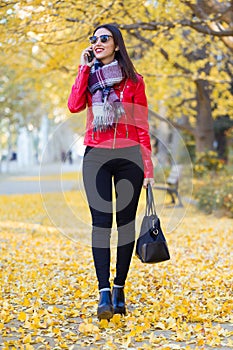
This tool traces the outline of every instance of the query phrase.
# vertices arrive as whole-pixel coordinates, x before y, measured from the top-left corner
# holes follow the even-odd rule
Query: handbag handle
[[[150,182],[147,186],[146,191],[146,210],[145,214],[146,216],[153,215],[157,215],[156,212],[154,199],[152,189]]]

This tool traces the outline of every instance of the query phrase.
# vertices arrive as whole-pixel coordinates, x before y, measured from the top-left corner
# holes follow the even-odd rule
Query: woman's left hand
[[[143,185],[144,188],[147,188],[148,183],[149,184],[153,187],[154,183],[155,183],[154,178],[144,178]]]

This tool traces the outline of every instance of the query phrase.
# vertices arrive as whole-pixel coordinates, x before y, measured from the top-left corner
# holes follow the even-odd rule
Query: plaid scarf
[[[123,75],[120,67],[117,60],[115,60],[109,64],[104,65],[100,62],[96,60],[95,64],[91,68],[88,84],[89,89],[92,95],[92,109],[94,117],[93,121],[93,125],[94,131],[100,130],[101,131],[105,131],[118,121],[120,117],[125,113],[124,109],[118,97],[115,93],[113,87],[114,84],[119,83],[123,80]]]

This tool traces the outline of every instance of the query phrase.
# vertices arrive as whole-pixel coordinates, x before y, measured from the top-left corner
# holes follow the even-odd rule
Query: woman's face
[[[94,52],[96,58],[102,62],[103,64],[107,64],[111,63],[114,59],[115,55],[115,50],[118,50],[118,47],[115,47],[113,37],[111,32],[105,28],[99,28],[94,34],[94,36],[98,37],[98,39],[96,43],[91,45]],[[102,35],[109,35],[108,39],[106,42],[102,43],[100,37]]]

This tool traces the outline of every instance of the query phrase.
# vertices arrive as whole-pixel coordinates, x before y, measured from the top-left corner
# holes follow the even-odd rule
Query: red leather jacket
[[[151,159],[151,148],[149,132],[147,99],[145,93],[145,88],[142,76],[138,75],[138,81],[134,82],[129,79],[125,79],[119,84],[114,85],[115,92],[121,100],[125,110],[125,116],[122,116],[119,121],[115,126],[115,128],[111,128],[106,131],[99,131],[93,132],[92,121],[93,121],[92,104],[92,97],[88,87],[88,80],[90,71],[90,67],[86,65],[84,66],[79,66],[79,71],[69,97],[68,102],[68,107],[71,113],[76,113],[82,111],[88,106],[86,128],[84,143],[86,145],[94,147],[109,148],[120,148],[132,146],[140,144],[144,167],[144,178],[153,178],[153,165]]]

